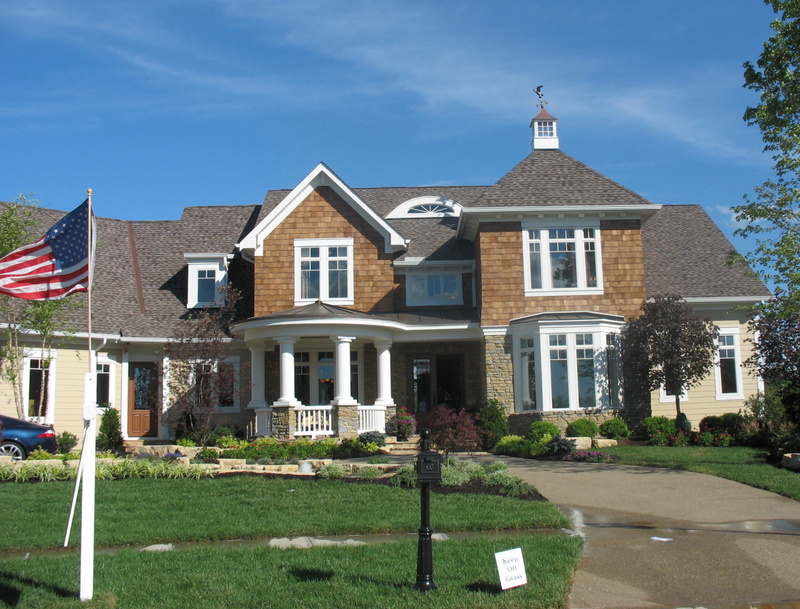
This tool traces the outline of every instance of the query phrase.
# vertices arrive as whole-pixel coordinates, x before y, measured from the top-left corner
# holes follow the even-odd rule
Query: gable
[[[329,188],[381,236],[383,240],[384,253],[388,254],[403,250],[407,247],[407,241],[322,162],[277,205],[259,223],[256,227],[241,240],[237,247],[248,257],[253,258],[262,254],[265,239],[276,230],[278,226],[316,190],[324,187]]]

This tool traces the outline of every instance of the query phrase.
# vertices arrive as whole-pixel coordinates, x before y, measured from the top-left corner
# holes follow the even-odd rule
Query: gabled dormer
[[[219,307],[223,305],[223,288],[228,284],[228,263],[233,258],[233,254],[221,253],[187,253],[183,255],[187,262],[188,268],[187,308]]]
[[[558,119],[552,116],[542,105],[539,113],[532,120],[530,126],[533,132],[532,144],[533,150],[546,149],[559,149],[558,127],[557,126]]]

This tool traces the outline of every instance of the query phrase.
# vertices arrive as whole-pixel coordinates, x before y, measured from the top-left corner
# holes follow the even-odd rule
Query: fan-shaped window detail
[[[386,216],[387,219],[408,218],[456,217],[460,216],[462,208],[461,204],[451,199],[441,196],[425,196],[414,198],[406,201],[398,206]]]

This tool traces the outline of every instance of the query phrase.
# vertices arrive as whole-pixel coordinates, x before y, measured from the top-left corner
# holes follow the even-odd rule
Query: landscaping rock
[[[598,448],[604,448],[618,445],[618,441],[614,439],[599,438],[595,438],[592,442],[593,447]]]
[[[588,437],[569,437],[566,438],[573,441],[575,445],[577,450],[589,450],[592,446],[592,439]]]
[[[800,453],[788,453],[783,455],[782,462],[782,466],[787,469],[790,469],[796,471],[800,471]]]
[[[155,544],[141,549],[140,551],[145,552],[164,552],[171,551],[175,550],[175,545],[170,543],[166,544]]]

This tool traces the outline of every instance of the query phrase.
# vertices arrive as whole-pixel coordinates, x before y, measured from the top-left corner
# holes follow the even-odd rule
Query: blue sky
[[[558,118],[561,150],[659,204],[701,203],[729,237],[734,227],[729,208],[770,175],[771,160],[765,155],[758,130],[742,122],[743,109],[758,102],[755,94],[742,88],[742,62],[758,59],[773,12],[759,0],[611,0],[445,1],[100,0],[29,0],[0,3],[0,67],[4,94],[0,102],[0,200],[13,200],[21,193],[34,193],[43,206],[66,210],[78,206],[91,186],[97,215],[132,220],[177,219],[186,205],[258,204],[270,188],[292,188],[321,160],[352,187],[493,184],[530,152],[530,120],[537,110],[533,88],[543,84],[548,111]]]

